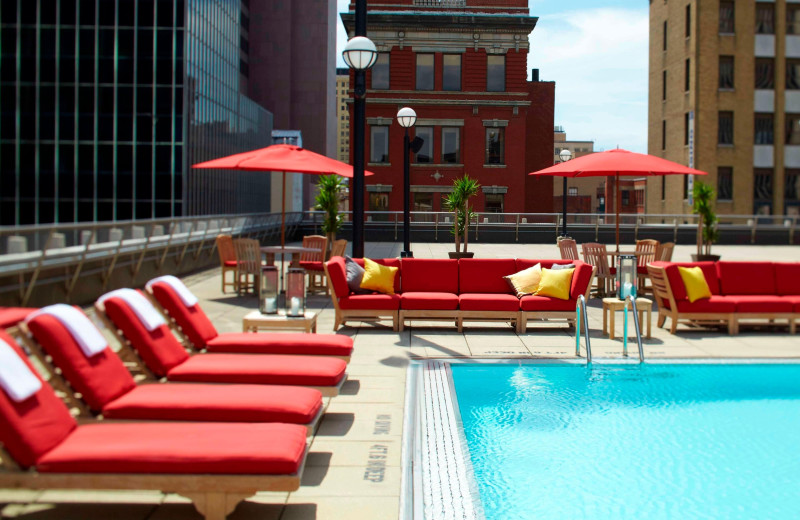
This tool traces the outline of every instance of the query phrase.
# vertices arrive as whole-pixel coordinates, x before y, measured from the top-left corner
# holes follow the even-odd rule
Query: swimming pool
[[[455,397],[454,410],[460,417],[468,454],[467,467],[480,494],[475,516],[490,519],[536,518],[559,519],[645,518],[652,519],[697,518],[787,518],[795,516],[800,502],[800,364],[693,364],[596,365],[592,368],[576,364],[457,363],[449,365]]]

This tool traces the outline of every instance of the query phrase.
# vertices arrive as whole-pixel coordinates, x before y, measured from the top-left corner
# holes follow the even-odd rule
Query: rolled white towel
[[[17,402],[21,402],[35,394],[41,389],[42,385],[41,381],[30,369],[9,344],[0,338],[0,386],[13,401]]]
[[[53,316],[59,320],[70,333],[88,358],[102,351],[108,347],[108,343],[97,328],[83,312],[67,304],[55,304],[43,308],[29,315],[25,320],[27,324],[36,317],[43,314],[48,314]]]
[[[193,294],[191,292],[180,279],[172,275],[167,275],[155,278],[146,283],[146,287],[149,288],[154,284],[158,282],[163,282],[167,284],[176,292],[183,303],[187,307],[192,307],[198,303],[197,297]]]
[[[166,322],[158,311],[147,299],[147,298],[137,291],[129,288],[122,288],[107,293],[99,298],[99,303],[103,303],[110,298],[118,298],[124,301],[130,307],[142,324],[148,331],[152,331],[162,325],[166,325]]]

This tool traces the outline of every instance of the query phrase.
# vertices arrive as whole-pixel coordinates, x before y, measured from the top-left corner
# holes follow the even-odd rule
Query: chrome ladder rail
[[[644,356],[641,332],[635,296],[631,294],[627,296],[625,300],[624,315],[623,346],[623,356],[628,357],[627,339],[628,340],[628,312],[629,302],[632,309],[633,318],[637,341],[638,345],[639,359],[640,364],[644,362]]]
[[[591,346],[589,332],[588,318],[586,310],[586,304],[584,295],[579,295],[576,305],[576,356],[580,358],[580,344],[581,318],[584,322],[584,331],[587,356],[587,365],[592,364],[592,359]]]

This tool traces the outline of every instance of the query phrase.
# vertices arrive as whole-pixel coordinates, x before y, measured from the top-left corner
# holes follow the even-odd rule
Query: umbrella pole
[[[616,220],[615,218],[616,228],[615,234],[616,240],[616,253],[619,254],[619,246],[620,242],[619,233],[619,222],[621,209],[620,196],[619,173],[615,173],[615,192]]]
[[[282,196],[281,219],[281,248],[285,249],[285,213],[286,191],[286,172],[285,169],[282,173]],[[282,252],[281,257],[281,292],[285,291],[284,284],[285,255],[285,252]]]

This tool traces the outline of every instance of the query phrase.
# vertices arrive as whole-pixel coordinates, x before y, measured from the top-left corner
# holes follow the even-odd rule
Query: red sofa
[[[392,319],[394,330],[402,331],[406,321],[415,319],[453,321],[460,332],[464,321],[507,321],[513,324],[518,332],[525,332],[528,319],[564,319],[574,325],[576,304],[579,294],[587,297],[594,271],[593,266],[577,260],[477,259],[416,259],[412,258],[375,260],[383,265],[399,267],[394,284],[395,294],[352,294],[347,284],[344,257],[334,257],[325,264],[335,315],[334,330],[349,320],[365,320]],[[547,269],[554,264],[576,263],[576,269],[573,276],[569,300],[538,296],[525,296],[520,299],[511,290],[503,276],[513,274],[538,263]],[[355,260],[363,266],[362,259]]]
[[[652,281],[659,310],[658,327],[663,326],[667,317],[671,319],[671,332],[675,333],[679,321],[687,321],[692,324],[719,324],[726,325],[730,334],[738,334],[740,322],[753,320],[782,323],[785,319],[792,334],[796,329],[796,320],[800,319],[800,263],[786,263],[762,261],[740,262],[729,261],[682,263],[658,261],[648,264],[648,273]],[[689,302],[685,285],[678,270],[678,266],[687,267],[700,267],[711,292],[712,297]]]

